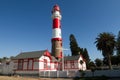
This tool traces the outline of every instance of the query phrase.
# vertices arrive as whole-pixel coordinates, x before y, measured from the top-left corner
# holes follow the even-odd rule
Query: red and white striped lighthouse
[[[61,29],[61,22],[60,24],[61,17],[61,13],[60,9],[58,5],[55,5],[52,10],[52,18],[53,22],[52,31],[52,55],[57,59],[63,58],[62,57],[62,42]]]

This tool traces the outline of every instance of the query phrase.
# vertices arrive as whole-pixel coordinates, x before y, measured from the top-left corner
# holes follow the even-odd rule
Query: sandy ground
[[[34,78],[26,77],[14,76],[0,76],[0,80],[72,80],[74,79],[70,79],[58,78]]]

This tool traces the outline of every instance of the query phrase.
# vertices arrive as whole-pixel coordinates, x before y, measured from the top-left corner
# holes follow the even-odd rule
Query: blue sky
[[[47,49],[51,52],[51,47],[52,29],[52,25],[51,12],[52,8],[56,3],[60,6],[62,14],[62,19],[61,23],[62,27],[63,47],[69,49],[69,36],[70,34],[74,34],[79,46],[83,48],[87,48],[90,58],[93,60],[97,58],[102,58],[102,55],[99,50],[98,52],[94,43],[96,38],[99,33],[104,32],[111,32],[116,35],[117,35],[119,30],[120,30],[120,0],[0,0],[0,57],[4,57],[5,56],[9,57],[11,56],[15,56],[21,52],[21,51],[25,52],[30,51],[42,50]],[[68,51],[64,51],[64,55],[65,53],[66,55],[71,54],[70,50]]]

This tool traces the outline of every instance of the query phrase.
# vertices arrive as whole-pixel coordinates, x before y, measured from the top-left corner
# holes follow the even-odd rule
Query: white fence
[[[94,76],[104,76],[102,75],[109,77],[120,77],[120,70],[97,70],[94,72]],[[93,76],[91,71],[85,71],[85,77],[89,77]]]
[[[39,77],[62,77],[60,78],[65,77],[69,77],[67,78],[74,77],[81,77],[82,72],[76,71],[41,71],[43,72],[39,72]],[[114,77],[120,77],[120,70],[96,70],[94,73],[94,76],[101,76]],[[84,71],[85,74],[84,77],[92,77],[93,75],[93,73],[90,71]]]
[[[42,71],[40,72],[39,73],[39,77],[67,77],[67,71]]]
[[[62,77],[60,78],[65,77],[69,77],[67,78],[76,77],[81,77],[82,72],[76,71],[40,71],[37,73],[33,73],[31,74],[27,72],[26,73],[22,72],[20,73],[16,73],[16,74],[24,76],[28,75],[29,76],[35,76],[38,77],[36,76],[41,77]],[[102,75],[109,77],[120,77],[120,70],[96,70],[94,73],[94,76],[104,76]],[[84,71],[85,74],[84,77],[92,77],[93,75],[93,73],[90,71]],[[0,72],[0,74],[4,74],[2,73]]]

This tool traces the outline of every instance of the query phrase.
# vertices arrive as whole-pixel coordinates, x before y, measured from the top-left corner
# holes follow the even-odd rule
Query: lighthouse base
[[[58,41],[60,40],[56,41],[52,40],[52,55],[57,59],[63,58],[62,57],[62,41]]]

